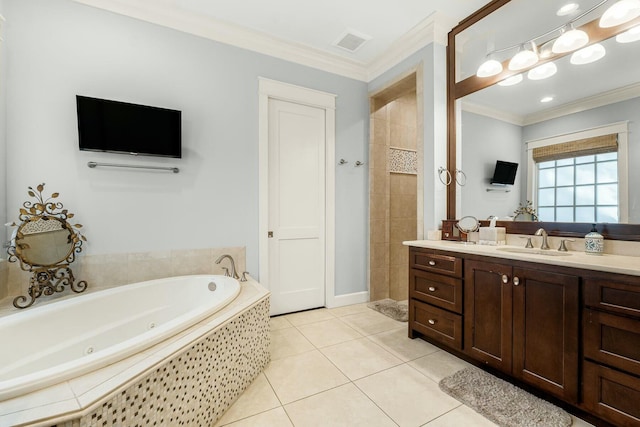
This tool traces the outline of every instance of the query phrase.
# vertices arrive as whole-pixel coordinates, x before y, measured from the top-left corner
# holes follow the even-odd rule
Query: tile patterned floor
[[[469,365],[465,362],[420,339],[411,340],[407,336],[407,323],[397,322],[360,304],[336,309],[321,309],[271,318],[272,342],[272,362],[217,423],[216,427],[258,427],[368,426],[488,427],[496,425],[438,389],[438,380]],[[574,427],[586,427],[591,425],[574,417]]]

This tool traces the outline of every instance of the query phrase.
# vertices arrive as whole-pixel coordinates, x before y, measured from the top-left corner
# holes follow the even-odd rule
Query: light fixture
[[[546,103],[551,102],[554,98],[551,96],[546,96],[541,99],[540,100],[541,103]]]
[[[598,43],[591,45],[577,51],[572,54],[570,60],[571,64],[578,65],[588,64],[596,61],[604,57],[606,53],[604,46]]]
[[[623,24],[632,20],[639,16],[640,16],[640,0],[620,0],[608,8],[604,13],[600,19],[599,24],[600,27],[605,28],[614,27]]]
[[[620,43],[629,43],[640,40],[640,25],[634,27],[623,33],[617,35],[616,37],[616,41]]]
[[[548,78],[552,76],[557,73],[557,66],[552,62],[547,62],[528,71],[527,76],[530,80],[540,80]]]
[[[569,15],[575,11],[580,7],[577,3],[567,3],[559,9],[556,13],[557,16],[565,16]]]
[[[516,71],[524,69],[529,67],[537,63],[539,59],[537,53],[536,45],[532,42],[527,42],[531,44],[531,49],[527,49],[524,44],[520,45],[519,51],[510,61],[508,66],[509,70]]]
[[[478,69],[476,73],[477,77],[488,77],[496,75],[503,71],[503,67],[501,63],[495,59],[491,58],[488,54],[486,61],[481,64]]]
[[[581,30],[574,29],[572,24],[568,24],[562,29],[562,33],[553,44],[552,48],[552,52],[557,54],[564,53],[576,50],[586,45],[589,40],[587,33]]]
[[[512,86],[519,83],[523,80],[523,78],[522,74],[519,74],[512,76],[505,79],[497,83],[500,86],[506,87],[508,86]]]

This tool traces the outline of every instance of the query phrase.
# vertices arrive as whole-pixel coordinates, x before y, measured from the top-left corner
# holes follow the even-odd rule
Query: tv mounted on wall
[[[85,151],[95,151],[167,157],[181,158],[181,111],[76,95],[79,139],[79,149]]]
[[[509,162],[498,160],[495,167],[494,174],[490,182],[491,184],[504,185],[514,185],[518,164],[516,163]]]

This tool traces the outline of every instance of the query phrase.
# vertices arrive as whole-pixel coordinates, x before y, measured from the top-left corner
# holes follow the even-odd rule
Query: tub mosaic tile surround
[[[76,280],[87,280],[88,287],[85,293],[148,280],[192,274],[224,274],[222,267],[229,267],[229,261],[225,260],[220,264],[215,264],[215,260],[222,254],[229,254],[234,258],[239,275],[246,270],[245,247],[227,247],[186,250],[173,250],[152,252],[97,255],[80,254],[71,266]],[[17,295],[26,295],[29,287],[30,273],[22,271],[18,263],[10,263],[3,259],[0,263],[0,315],[14,310],[11,302]],[[49,297],[41,297],[36,301],[35,306],[63,297],[82,294],[75,294],[67,287],[65,291]]]
[[[181,333],[133,357],[133,361],[124,360],[82,377],[8,401],[0,402],[0,425],[23,426],[63,426],[67,427],[104,426],[142,426],[213,425],[270,362],[269,303],[269,292],[254,280],[242,283],[241,293],[231,304],[209,318]]]

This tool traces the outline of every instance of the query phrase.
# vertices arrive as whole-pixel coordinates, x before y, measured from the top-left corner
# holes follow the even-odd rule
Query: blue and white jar
[[[596,224],[592,224],[592,229],[585,237],[585,250],[586,254],[602,255],[604,251],[604,239],[602,235],[598,232],[596,228]]]

